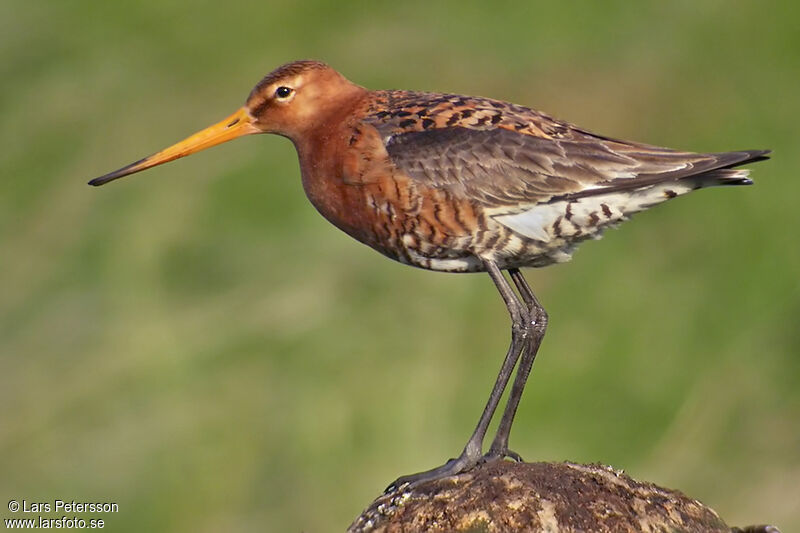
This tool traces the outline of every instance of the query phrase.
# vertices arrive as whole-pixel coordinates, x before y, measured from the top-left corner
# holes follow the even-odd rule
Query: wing
[[[750,182],[741,171],[719,171],[764,158],[768,151],[749,151],[703,154],[685,152],[604,138],[573,128],[558,137],[536,136],[517,132],[506,128],[476,129],[465,127],[448,127],[417,131],[400,132],[378,125],[391,160],[401,171],[431,187],[446,189],[458,196],[465,196],[486,205],[497,206],[542,203],[644,188],[661,183],[676,181],[695,176],[705,176],[719,184],[741,184]]]

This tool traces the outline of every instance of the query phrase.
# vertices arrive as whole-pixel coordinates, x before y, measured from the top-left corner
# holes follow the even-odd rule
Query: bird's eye
[[[285,99],[289,97],[292,93],[293,91],[294,90],[289,87],[283,86],[279,86],[275,91],[275,96],[280,99]]]

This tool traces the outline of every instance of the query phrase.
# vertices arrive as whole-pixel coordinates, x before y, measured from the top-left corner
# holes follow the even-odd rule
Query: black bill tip
[[[146,157],[117,170],[99,177],[93,179],[88,182],[88,185],[94,186],[98,186],[134,173],[143,169],[138,167],[147,159]]]

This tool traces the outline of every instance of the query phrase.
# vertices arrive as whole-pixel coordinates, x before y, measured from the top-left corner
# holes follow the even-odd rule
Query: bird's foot
[[[384,492],[389,493],[407,485],[413,486],[425,482],[448,477],[456,475],[470,470],[482,462],[484,458],[477,454],[471,454],[464,451],[459,457],[448,460],[445,464],[439,467],[429,470],[410,475],[400,477],[387,487]]]
[[[485,462],[492,462],[498,460],[504,460],[505,458],[509,458],[516,462],[524,462],[523,458],[517,453],[511,450],[506,447],[496,449],[492,448],[483,456],[482,461]]]

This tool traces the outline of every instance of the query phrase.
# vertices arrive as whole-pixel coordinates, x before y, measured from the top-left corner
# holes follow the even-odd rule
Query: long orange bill
[[[247,109],[243,107],[227,118],[198,132],[170,147],[115,171],[89,181],[89,185],[98,186],[122,177],[183,157],[242,136],[261,132],[254,124],[253,119]]]

